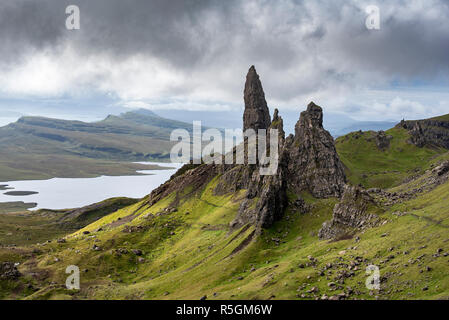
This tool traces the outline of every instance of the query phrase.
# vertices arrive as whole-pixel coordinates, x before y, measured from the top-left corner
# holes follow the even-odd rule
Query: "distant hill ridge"
[[[28,179],[43,179],[55,177],[88,177],[102,175],[132,174],[143,166],[117,163],[117,161],[168,161],[171,148],[174,142],[170,142],[170,134],[176,127],[192,132],[192,124],[163,118],[147,110],[129,111],[118,116],[110,115],[103,120],[91,123],[74,120],[65,120],[42,117],[26,116],[22,117],[16,122],[0,128],[0,181],[4,181]]]

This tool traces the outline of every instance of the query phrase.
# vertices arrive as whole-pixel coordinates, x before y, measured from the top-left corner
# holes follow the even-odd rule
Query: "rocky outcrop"
[[[145,197],[142,206],[151,206],[166,197],[175,192],[176,196],[173,203],[176,204],[179,200],[177,191],[186,189],[188,186],[192,191],[192,193],[202,188],[219,174],[223,172],[224,167],[219,165],[211,164],[210,165],[204,164],[197,165],[191,164],[186,164],[178,170],[184,173],[180,174],[176,173],[168,181],[152,191],[149,195]]]
[[[335,148],[334,140],[328,131],[323,128],[323,113],[322,108],[311,102],[308,106],[306,111],[302,112],[300,118],[295,127],[295,136],[288,136],[285,148],[288,154],[288,173],[289,179],[288,184],[291,189],[297,192],[308,191],[314,196],[318,198],[337,197],[341,197],[346,180],[344,169]]]
[[[389,135],[387,135],[384,131],[380,131],[376,133],[375,138],[376,146],[381,150],[385,150],[389,148],[390,144],[390,142],[393,138],[393,136]]]
[[[409,142],[419,147],[429,146],[430,147],[441,147],[449,149],[449,122],[445,121],[432,119],[427,120],[407,121],[402,121],[396,126],[398,127],[406,129],[409,131],[411,137]]]
[[[243,131],[249,129],[253,129],[257,132],[258,129],[266,129],[270,126],[271,122],[269,111],[265,98],[264,92],[258,75],[256,71],[254,66],[251,66],[247,75],[246,80],[244,92],[244,97],[245,109],[243,117]]]
[[[0,280],[14,280],[18,279],[21,275],[16,266],[15,263],[11,262],[1,262],[0,265]]]
[[[83,207],[74,209],[64,210],[43,210],[43,212],[54,212],[59,213],[61,217],[58,221],[58,223],[62,229],[81,229],[107,215],[118,210],[136,203],[140,200],[137,199],[123,198],[113,198]]]
[[[445,161],[432,170],[432,172],[437,174],[438,176],[442,176],[449,172],[449,161]]]
[[[405,180],[403,182],[404,191],[400,192],[389,192],[389,191],[377,188],[368,189],[367,192],[374,198],[376,202],[384,207],[390,207],[416,198],[422,194],[430,192],[439,186],[446,183],[449,179],[449,161],[445,161],[438,164],[432,164],[430,169],[423,174],[419,174],[409,177]]]
[[[369,227],[372,227],[378,224],[380,220],[376,214],[380,210],[377,206],[374,200],[368,193],[368,192],[358,187],[346,186],[343,196],[340,202],[334,207],[332,220],[325,222],[319,232],[318,235],[320,239],[337,239],[349,236],[356,231]]]

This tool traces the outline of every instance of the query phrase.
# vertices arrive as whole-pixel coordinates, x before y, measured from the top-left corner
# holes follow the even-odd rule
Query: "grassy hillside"
[[[440,121],[449,122],[449,114],[448,114],[446,115],[445,115],[437,117],[431,118],[431,120],[436,120]]]
[[[13,249],[0,248],[0,260],[20,262],[19,270],[24,275],[17,281],[0,281],[0,298],[52,299],[199,299],[205,295],[209,299],[312,299],[343,294],[349,299],[434,299],[449,298],[449,272],[448,265],[449,242],[447,231],[449,227],[449,182],[413,199],[385,208],[386,212],[380,217],[386,222],[380,226],[356,234],[357,238],[331,242],[318,240],[317,233],[323,222],[330,219],[337,199],[318,200],[304,194],[306,201],[312,208],[308,214],[302,214],[289,207],[284,218],[259,236],[255,236],[253,227],[244,227],[238,230],[229,230],[229,224],[235,216],[244,192],[230,195],[216,196],[213,191],[220,177],[216,177],[205,187],[192,194],[192,190],[180,190],[167,196],[152,206],[148,206],[146,199],[108,215],[66,237],[67,243],[52,242],[34,246]],[[65,268],[73,263],[81,269],[81,291],[65,290]],[[365,268],[371,264],[379,266],[381,274],[381,290],[369,291],[365,285],[366,277]]]
[[[295,203],[298,196],[289,191],[290,203],[282,219],[260,233],[250,224],[235,230],[230,227],[245,196],[245,189],[235,193],[215,194],[216,186],[227,181],[219,175],[210,180],[201,173],[198,178],[186,167],[175,176],[185,175],[184,182],[161,189],[164,196],[153,203],[150,196],[133,203],[122,202],[118,208],[115,202],[79,211],[63,212],[42,211],[37,213],[49,221],[31,220],[35,215],[12,214],[1,216],[0,243],[9,244],[13,238],[20,247],[0,246],[0,261],[19,263],[18,269],[22,275],[17,279],[0,279],[0,298],[7,299],[195,299],[321,299],[449,299],[449,196],[449,173],[435,173],[441,163],[449,159],[448,150],[438,148],[419,148],[409,143],[410,136],[407,130],[396,127],[385,132],[390,144],[380,148],[376,132],[356,132],[337,139],[337,149],[347,171],[350,182],[368,187],[382,187],[384,191],[372,194],[377,203],[369,213],[377,213],[380,222],[376,227],[368,228],[334,241],[320,240],[317,235],[324,222],[332,219],[332,212],[339,199],[316,199],[309,194],[301,194],[309,209],[305,214]],[[81,271],[81,289],[73,291],[65,289],[66,269],[70,265],[77,265]],[[381,279],[380,290],[368,290],[366,268],[371,265],[379,267]],[[34,240],[23,240],[32,229]],[[200,180],[193,188],[190,179],[196,178]],[[24,230],[13,230],[22,223]],[[55,241],[63,236],[66,241]]]
[[[422,173],[427,163],[439,155],[443,154],[448,150],[440,148],[420,148],[414,145],[409,142],[410,136],[408,131],[404,129],[396,127],[386,131],[386,135],[392,136],[389,147],[383,150],[378,148],[375,139],[376,132],[371,131],[365,132],[354,132],[342,137],[336,138],[336,147],[339,155],[346,168],[346,172],[349,180],[352,184],[361,184],[367,188],[377,187],[386,188],[392,187],[398,185],[406,178],[410,176]]]
[[[20,202],[0,203],[0,245],[30,245],[49,240],[77,230],[109,214],[129,205],[136,203],[139,200],[126,198],[112,198],[82,208],[62,210],[51,210],[43,209],[31,212],[25,210],[34,207],[34,204]]]

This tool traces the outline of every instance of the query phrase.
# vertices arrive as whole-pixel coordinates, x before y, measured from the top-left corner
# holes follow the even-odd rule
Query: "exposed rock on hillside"
[[[320,239],[338,239],[350,235],[356,230],[374,226],[379,223],[379,219],[374,212],[379,211],[372,197],[364,190],[358,187],[346,186],[345,191],[341,200],[334,208],[332,220],[324,223],[318,234]]]
[[[0,263],[0,279],[3,280],[15,280],[21,276],[20,272],[17,269],[17,268],[13,262],[4,262]]]
[[[375,137],[376,145],[380,150],[384,150],[389,148],[390,144],[390,141],[394,138],[390,135],[386,135],[384,131],[380,131],[376,133]]]
[[[449,161],[445,161],[434,169],[433,172],[437,174],[438,176],[442,176],[449,172]]]
[[[289,187],[297,192],[308,191],[317,198],[336,197],[341,197],[346,180],[343,166],[335,148],[334,140],[328,131],[323,128],[323,115],[322,108],[311,102],[308,106],[306,111],[302,112],[300,118],[295,127],[295,136],[288,136],[286,143],[286,149],[288,153],[288,173],[289,179],[288,183]]]
[[[172,176],[169,181],[168,181],[159,187],[155,189],[147,196],[143,205],[147,206],[151,206],[165,197],[175,192],[181,191],[188,187],[194,192],[205,186],[209,182],[220,173],[220,169],[223,170],[225,166],[213,165],[214,164],[208,165],[204,164],[198,165],[186,164],[177,171],[183,171],[182,175],[177,173]],[[175,202],[176,202],[180,199],[176,195]]]
[[[402,121],[396,126],[406,129],[410,132],[411,137],[410,142],[414,144],[419,147],[430,146],[442,147],[448,149],[449,149],[449,122],[445,121],[429,119],[428,120],[406,121]]]
[[[404,189],[401,191],[391,192],[377,188],[368,189],[367,191],[375,200],[375,201],[383,206],[392,206],[396,204],[405,202],[418,197],[420,195],[431,191],[437,187],[447,182],[449,178],[449,161],[445,161],[436,165],[433,165],[432,169],[427,170],[424,174],[418,174],[418,175],[409,177],[403,184]]]

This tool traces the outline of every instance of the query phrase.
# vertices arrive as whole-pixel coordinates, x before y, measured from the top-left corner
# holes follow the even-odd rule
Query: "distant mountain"
[[[200,111],[178,110],[158,110],[157,113],[162,116],[169,117],[172,119],[182,120],[190,123],[194,120],[201,120],[211,126],[225,128],[240,128],[242,119],[240,111],[230,110],[232,111]],[[335,113],[326,113],[324,120],[324,124],[327,130],[331,133],[334,138],[347,134],[354,131],[372,131],[386,130],[395,126],[400,120],[395,122],[391,121],[358,121],[344,115]],[[293,133],[294,127],[299,117],[300,110],[279,110],[283,117],[287,135]]]
[[[331,132],[335,138],[355,131],[384,131],[389,129],[395,126],[398,122],[378,121],[354,121],[354,122],[345,126],[338,127],[334,127]]]
[[[164,118],[158,115],[151,111],[143,109],[139,109],[137,110],[123,113],[118,116],[111,115],[101,122],[102,123],[117,125],[119,126],[132,124],[133,126],[137,125],[135,124],[143,126],[152,133],[150,134],[163,133],[162,138],[169,139],[171,131],[175,129],[185,129],[191,132],[192,130],[192,123],[175,120]]]
[[[184,122],[163,118],[148,110],[137,110],[116,116],[112,115],[101,121],[90,123],[85,122],[54,119],[42,117],[22,117],[16,122],[0,128],[0,181],[27,179],[39,179],[55,177],[76,177],[95,176],[101,174],[122,174],[135,172],[136,166],[118,164],[117,161],[143,161],[152,160],[163,161],[168,159],[170,150],[173,144],[170,140],[170,134],[173,129],[182,128],[192,132],[192,125]]]

